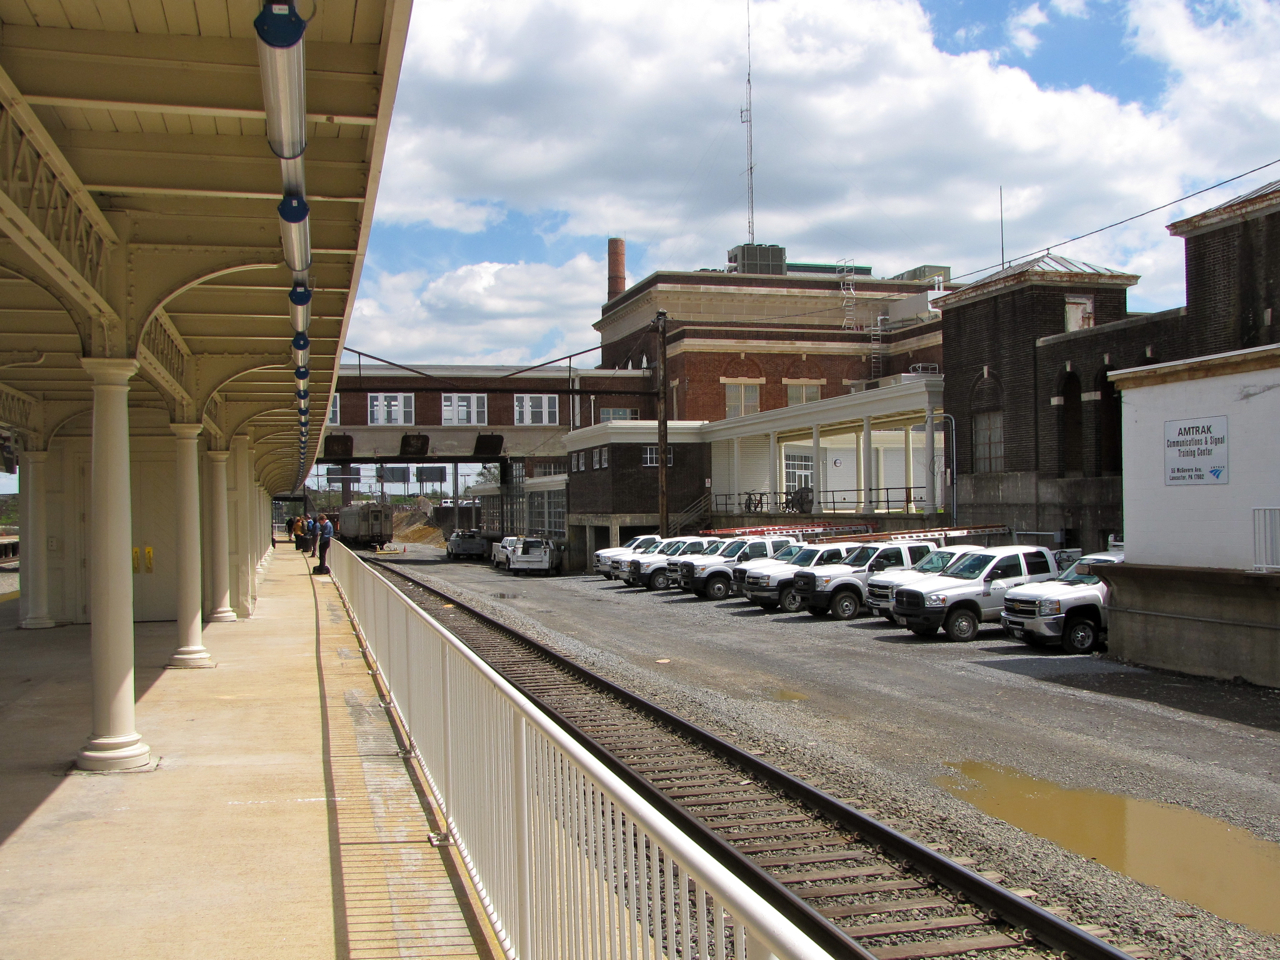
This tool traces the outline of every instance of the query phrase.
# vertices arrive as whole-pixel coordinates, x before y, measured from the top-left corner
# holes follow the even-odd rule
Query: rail
[[[507,956],[513,960],[555,960],[562,957],[727,960],[827,960],[830,955],[601,762],[567,732],[410,599],[337,542],[328,556],[334,579],[409,739]]]
[[[716,514],[768,514],[830,512],[851,512],[864,513],[887,512],[905,512],[908,506],[922,511],[925,501],[923,487],[900,487],[878,487],[865,491],[859,489],[814,491],[807,487],[788,492],[756,491],[716,494],[714,500]]]

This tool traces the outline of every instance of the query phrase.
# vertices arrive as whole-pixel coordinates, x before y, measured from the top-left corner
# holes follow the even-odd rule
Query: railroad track
[[[392,564],[366,558],[408,596],[550,714],[560,720],[579,741],[704,844],[707,849],[837,957],[865,960],[916,960],[970,954],[992,960],[1035,957],[1122,960],[1152,956],[1138,944],[1116,946],[1106,940],[1108,929],[1068,922],[1064,908],[1042,908],[1031,901],[1032,892],[1009,890],[998,873],[974,871],[975,862],[920,843],[909,828],[838,799],[589,671],[543,645]]]

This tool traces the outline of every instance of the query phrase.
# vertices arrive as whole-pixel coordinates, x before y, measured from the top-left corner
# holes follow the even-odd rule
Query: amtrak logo
[[[1221,479],[1221,477],[1224,472],[1224,467],[1216,467],[1209,470],[1208,472],[1213,476],[1215,480]]]

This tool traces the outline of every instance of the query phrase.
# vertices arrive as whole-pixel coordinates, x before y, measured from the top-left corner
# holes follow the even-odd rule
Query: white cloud
[[[1037,2],[1028,6],[1009,19],[1007,28],[1011,43],[1024,55],[1031,55],[1040,44],[1040,38],[1034,33],[1037,28],[1049,22],[1048,16]]]
[[[599,341],[590,324],[599,318],[600,291],[605,287],[605,264],[583,254],[558,268],[543,264],[507,264],[487,262],[468,265],[432,278],[420,273],[380,274],[364,279],[354,311],[348,345],[378,356],[427,363],[527,363],[557,357],[593,346]]]
[[[1006,249],[1019,254],[1167,201],[1199,185],[1273,158],[1280,134],[1280,8],[1261,0],[1228,0],[1192,14],[1185,0],[1131,0],[1128,6],[1136,49],[1173,70],[1160,106],[1149,111],[1088,89],[1046,90],[987,50],[951,56],[935,47],[928,19],[914,0],[773,0],[753,4],[757,240],[786,244],[792,257],[826,261],[852,256],[886,276],[922,263],[950,263],[961,273],[999,261],[998,186],[1006,196]],[[473,0],[416,7],[378,209],[381,220],[477,232],[511,212],[552,216],[562,237],[623,235],[646,246],[647,256],[628,265],[633,280],[659,267],[719,266],[728,247],[745,239],[745,157],[738,111],[743,99],[744,29],[741,0],[595,2],[586,0]],[[370,277],[364,286],[353,338],[419,359],[548,357],[591,343],[605,280],[600,262],[581,257],[560,268],[486,263],[446,274]],[[1157,305],[1181,303],[1182,243],[1167,236],[1163,224],[1239,191],[1230,189],[1068,247],[1064,254],[1145,274],[1138,300]],[[1087,16],[1084,0],[1050,0],[1025,7],[1008,25],[1028,51],[1049,14]]]

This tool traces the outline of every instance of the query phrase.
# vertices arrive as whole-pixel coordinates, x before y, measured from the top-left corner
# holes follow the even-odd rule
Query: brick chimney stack
[[[607,301],[611,301],[621,294],[626,288],[625,240],[620,238],[608,238],[608,292]]]

